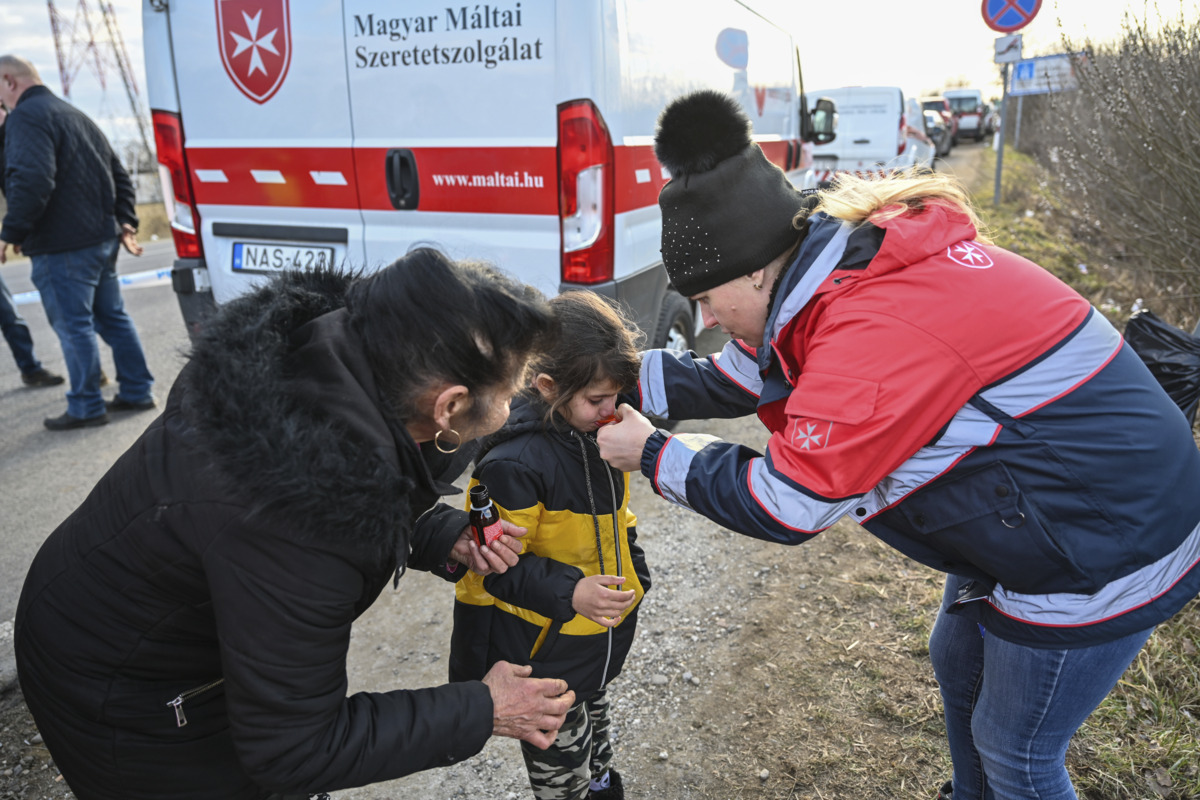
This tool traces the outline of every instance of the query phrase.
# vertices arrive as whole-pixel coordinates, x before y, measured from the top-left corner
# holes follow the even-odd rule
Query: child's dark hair
[[[455,262],[437,250],[424,248],[410,252],[389,266],[356,282],[347,293],[347,306],[354,328],[362,339],[381,394],[400,418],[407,421],[415,417],[417,397],[436,379],[467,386],[475,400],[492,389],[513,386],[522,379],[529,354],[551,339],[557,323],[541,293],[484,263]],[[488,412],[486,404],[472,402],[468,415],[476,421]]]
[[[637,326],[613,304],[594,292],[583,290],[571,290],[552,298],[548,303],[558,321],[558,335],[552,346],[536,354],[529,365],[533,374],[545,373],[555,381],[556,394],[547,413],[548,419],[575,395],[595,381],[609,379],[624,391],[632,390],[637,384],[641,362],[639,348],[642,335]]]

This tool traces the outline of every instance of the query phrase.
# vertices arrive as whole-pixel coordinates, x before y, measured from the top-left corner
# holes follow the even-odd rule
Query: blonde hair
[[[966,215],[977,231],[976,240],[985,244],[991,243],[965,189],[957,179],[950,175],[935,173],[898,172],[876,179],[866,179],[850,174],[839,175],[831,189],[820,194],[820,202],[811,213],[824,212],[830,216],[853,223],[869,222],[878,223],[915,211],[919,212],[929,205],[942,205]]]

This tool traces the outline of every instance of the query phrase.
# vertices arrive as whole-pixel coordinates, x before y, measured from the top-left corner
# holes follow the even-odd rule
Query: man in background
[[[0,277],[0,329],[14,357],[24,384],[31,387],[45,387],[59,385],[64,382],[63,377],[46,370],[34,353],[32,338],[27,324],[18,311],[13,297],[1,275]],[[0,109],[0,120],[4,112]]]
[[[70,383],[66,413],[43,420],[48,429],[58,431],[106,424],[109,412],[154,409],[153,382],[134,323],[124,309],[115,272],[119,245],[138,256],[142,251],[136,240],[137,221],[133,184],[101,131],[84,113],[54,95],[44,84],[31,62],[16,55],[0,55],[0,101],[8,113],[0,122],[0,160],[8,208],[0,228],[0,263],[4,263],[9,245],[31,257],[33,282],[39,291],[46,314],[61,343]],[[112,349],[119,387],[117,395],[106,403],[100,391],[101,377],[97,332]]]

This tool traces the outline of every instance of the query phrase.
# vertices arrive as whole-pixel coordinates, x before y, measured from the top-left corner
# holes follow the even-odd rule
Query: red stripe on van
[[[187,153],[197,204],[220,205],[353,209],[392,210],[384,171],[387,148],[188,148]],[[420,181],[419,211],[558,215],[556,150],[552,147],[492,148],[412,148]],[[617,214],[655,205],[665,180],[651,145],[614,146]],[[761,142],[760,146],[770,161],[784,168],[787,157],[787,142]]]
[[[558,215],[558,206],[556,149],[551,147],[516,147],[512,148],[411,148],[419,178],[419,211]],[[363,209],[392,210],[384,169],[387,148],[363,148],[354,150]]]
[[[616,168],[615,203],[618,213],[634,210],[649,206],[657,207],[658,195],[667,181],[650,145],[614,147],[614,156]]]
[[[198,204],[325,208],[358,208],[358,199],[354,186],[353,157],[349,148],[203,148],[187,147],[188,165],[192,172],[195,199]],[[312,172],[322,173],[325,183],[318,183]],[[342,175],[345,184],[336,184],[336,175]]]

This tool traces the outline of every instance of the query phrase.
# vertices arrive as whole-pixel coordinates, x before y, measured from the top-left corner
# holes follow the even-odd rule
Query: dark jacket
[[[134,186],[103,133],[83,112],[56,96],[47,88],[38,84],[23,92],[0,130],[0,163],[8,208],[0,230],[1,240],[21,246],[23,254],[32,255],[70,251],[106,242],[119,235],[122,222],[138,227]]]
[[[767,540],[800,544],[846,515],[889,544],[927,566],[971,579],[970,587],[950,609],[986,625],[989,634],[1033,648],[1087,647],[1148,629],[1170,617],[1200,591],[1200,455],[1185,417],[1116,330],[1083,298],[1045,270],[1013,253],[975,241],[976,230],[967,215],[931,202],[924,211],[855,226],[818,214],[774,298],[762,347],[733,342],[720,355],[702,359],[657,351],[643,358],[642,410],[668,418],[726,417],[755,412],[772,433],[764,455],[728,442],[655,432],[643,452],[642,469],[659,493],[729,528]]]
[[[619,674],[635,635],[638,607],[651,582],[643,551],[637,544],[636,519],[628,504],[628,475],[609,467],[600,457],[594,435],[580,433],[561,422],[548,428],[543,421],[546,405],[523,397],[515,404],[507,425],[484,443],[471,483],[484,483],[504,518],[528,530],[519,564],[502,574],[481,577],[470,573],[457,585],[450,673],[452,680],[476,679],[498,660],[533,665],[533,676],[565,679],[582,703]],[[577,582],[587,575],[624,575],[627,579],[620,589],[636,591],[635,603],[617,626],[608,629],[576,613],[571,602]]]
[[[54,759],[79,798],[259,798],[269,791],[316,791],[363,785],[458,761],[479,752],[492,732],[492,701],[481,682],[347,696],[346,657],[352,622],[371,605],[401,563],[449,577],[444,565],[467,514],[434,502],[452,490],[429,472],[436,453],[418,446],[383,409],[360,343],[342,306],[348,278],[324,273],[297,274],[224,307],[175,383],[164,412],[104,476],[83,504],[49,537],[33,562],[20,599],[15,636],[21,687]]]

